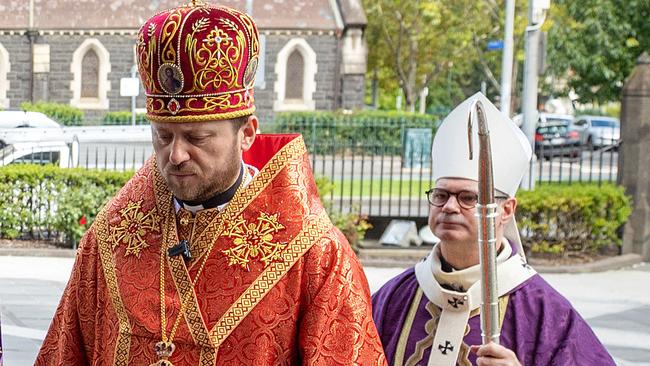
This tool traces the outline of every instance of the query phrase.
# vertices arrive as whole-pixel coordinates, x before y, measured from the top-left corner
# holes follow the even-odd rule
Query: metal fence
[[[367,126],[358,140],[354,134],[342,135],[333,130],[328,133],[316,127],[311,134],[305,134],[305,141],[310,152],[310,158],[315,177],[326,177],[334,185],[327,197],[335,210],[346,212],[353,210],[372,216],[409,217],[427,217],[428,207],[424,194],[432,185],[431,159],[430,155],[433,128],[393,124]],[[571,184],[588,182],[592,183],[617,182],[618,144],[601,148],[579,147],[577,156],[572,157],[561,154],[552,154],[531,164],[529,182],[541,185],[556,182]],[[76,146],[69,144],[70,149],[77,149],[76,153],[64,154],[66,161],[60,161],[62,155],[56,152],[35,151],[20,158],[16,162],[58,163],[62,166],[76,166],[91,169],[118,170],[138,170],[151,155],[153,151],[150,141],[130,142],[125,143],[105,142],[100,143],[82,142]]]

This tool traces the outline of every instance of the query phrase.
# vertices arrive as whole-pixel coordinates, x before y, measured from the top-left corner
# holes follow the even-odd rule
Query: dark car
[[[580,156],[581,150],[579,133],[576,130],[572,129],[569,121],[554,121],[544,124],[538,125],[536,129],[535,138],[535,152],[538,158],[546,158],[550,159],[554,156],[568,156],[572,158],[576,158]]]

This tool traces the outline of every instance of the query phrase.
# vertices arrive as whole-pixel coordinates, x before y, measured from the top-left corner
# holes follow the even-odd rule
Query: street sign
[[[503,40],[491,40],[493,41],[488,41],[487,46],[487,50],[490,51],[499,50],[503,49],[503,45],[504,46]]]
[[[131,97],[138,96],[140,91],[140,83],[138,78],[120,78],[120,95],[123,97]]]

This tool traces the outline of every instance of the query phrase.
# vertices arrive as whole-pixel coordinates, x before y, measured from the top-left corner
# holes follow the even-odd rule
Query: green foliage
[[[371,84],[376,75],[378,87],[378,109],[392,109],[395,105],[395,98],[399,89],[405,96],[404,104],[408,110],[417,104],[420,92],[425,87],[429,88],[428,105],[452,107],[480,89],[483,81],[488,83],[487,94],[492,98],[499,95],[502,52],[486,50],[487,41],[503,39],[505,12],[505,0],[487,1],[452,0],[430,1],[384,0],[364,0],[363,4],[368,18],[366,37],[369,46],[367,79]],[[514,31],[514,49],[517,54],[523,54],[524,42],[524,30],[527,24],[527,4],[516,7]],[[513,68],[513,100],[517,100],[515,92],[521,90],[521,61]],[[370,94],[367,99],[369,105],[371,101]]]
[[[132,121],[132,113],[129,111],[117,111],[115,112],[110,112],[106,113],[102,121],[102,125],[131,125]],[[136,125],[145,125],[149,123],[144,113],[137,113],[136,116]]]
[[[68,126],[78,126],[82,124],[84,118],[84,114],[80,109],[64,104],[44,102],[31,103],[29,102],[23,102],[21,105],[21,110],[28,111],[40,112],[51,118],[61,124]]]
[[[119,172],[77,169],[62,169],[55,166],[48,166],[23,164],[0,167],[0,238],[14,239],[22,237],[31,239],[44,238],[53,233],[58,234],[54,239],[70,247],[79,241],[83,234],[90,226],[103,205],[129,180],[134,172]],[[320,196],[334,224],[345,234],[353,248],[357,246],[370,226],[364,217],[355,212],[346,214],[332,212],[331,207],[326,198],[334,187],[327,178],[318,178],[316,181]]]
[[[435,116],[401,112],[373,111],[360,111],[352,113],[332,112],[289,112],[276,114],[275,119],[271,127],[272,132],[293,133],[298,133],[302,134],[309,149],[312,153],[330,154],[354,149],[355,153],[362,153],[377,154],[381,152],[388,154],[401,154],[403,137],[406,128],[432,128],[434,133],[439,119]]]
[[[101,208],[131,176],[133,172],[115,172],[78,169],[62,169],[55,166],[29,165],[11,165],[0,168],[0,237],[15,238],[22,236],[30,238],[42,238],[54,233],[59,233],[58,240],[66,243],[70,246],[78,241],[83,233],[90,225]],[[80,224],[83,218],[87,221],[85,225]]]
[[[526,237],[525,241],[533,252],[564,254],[579,252],[595,252],[612,244],[621,244],[619,229],[627,220],[631,212],[631,204],[622,187],[609,184],[598,185],[592,184],[576,184],[572,185],[554,184],[541,186],[532,191],[520,191],[517,195],[518,202],[517,215],[520,230]]]
[[[369,71],[377,68],[381,78],[380,87],[387,90],[401,88],[404,94],[404,103],[406,110],[413,111],[420,92],[435,77],[441,74],[446,74],[446,70],[451,68],[454,60],[461,60],[463,52],[471,43],[471,22],[466,22],[467,7],[474,9],[478,6],[473,2],[466,0],[441,1],[364,0],[363,3],[369,20],[366,34],[369,45]]]
[[[601,104],[606,102],[619,100],[624,81],[630,74],[639,55],[644,51],[650,50],[650,23],[648,19],[650,4],[647,0],[631,0],[623,2],[614,0],[586,0],[582,1],[558,0],[553,2],[549,19],[551,24],[548,35],[547,49],[548,53],[548,66],[547,75],[559,80],[567,80],[566,86],[554,92],[565,94],[572,88],[579,96],[579,102]]]
[[[326,177],[315,178],[318,189],[319,196],[333,223],[345,236],[354,251],[358,251],[359,245],[365,237],[366,231],[373,227],[368,221],[367,216],[360,214],[358,208],[353,208],[351,212],[345,213],[333,211],[331,202],[328,197],[335,187],[333,183]]]
[[[599,108],[590,108],[576,109],[574,114],[577,116],[582,115],[596,115],[607,116],[616,118],[620,118],[621,104],[619,103],[611,103],[606,105]]]

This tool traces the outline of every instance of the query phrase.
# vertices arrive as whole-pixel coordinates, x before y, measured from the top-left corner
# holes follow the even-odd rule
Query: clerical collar
[[[460,292],[466,292],[474,283],[480,279],[480,264],[460,270],[453,269],[453,267],[443,259],[443,258],[438,244],[434,249],[434,257],[433,274],[438,283],[442,286],[449,289]],[[506,238],[503,238],[503,244],[500,249],[497,256],[497,265],[505,262],[513,253],[510,243]]]
[[[174,198],[180,206],[186,209],[191,212],[195,213],[198,211],[205,209],[216,208],[223,205],[227,203],[232,199],[242,182],[244,176],[245,168],[244,164],[242,164],[239,175],[235,183],[231,187],[224,191],[203,202],[185,201],[179,199],[175,197]]]

